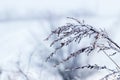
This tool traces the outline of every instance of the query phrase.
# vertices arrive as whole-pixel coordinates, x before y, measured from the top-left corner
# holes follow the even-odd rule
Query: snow
[[[119,12],[120,14],[119,8],[120,10],[119,4],[120,0],[49,0],[0,0],[0,67],[3,71],[2,76],[1,74],[0,80],[9,80],[8,77],[12,75],[11,80],[26,80],[23,78],[25,78],[21,73],[17,73],[18,68],[17,67],[17,62],[19,61],[21,62],[20,66],[24,73],[28,75],[31,80],[63,80],[61,76],[57,71],[57,70],[52,67],[49,63],[44,62],[44,58],[48,55],[51,50],[48,45],[49,42],[45,42],[44,40],[48,35],[50,32],[50,25],[55,26],[59,24],[61,25],[65,23],[67,21],[66,16],[74,17],[85,20],[85,22],[98,28],[105,28],[108,32],[119,45],[119,41],[120,37],[118,36],[119,32]],[[36,49],[36,46],[40,46],[37,49],[38,52],[35,52],[35,54],[33,54],[32,60],[30,64],[30,68],[28,71],[27,69],[29,65],[29,59],[31,54],[30,53]],[[104,75],[98,73],[98,74],[91,76],[87,79],[85,80],[93,80],[99,78]],[[105,64],[111,65],[110,64],[112,63],[105,62]],[[20,77],[18,78],[13,79],[15,75],[16,76]],[[98,56],[96,60],[96,57],[95,60],[99,61],[99,57]],[[118,61],[119,57],[117,57],[116,61]],[[102,64],[101,61],[99,64]],[[43,67],[37,67],[39,66],[38,65]],[[104,62],[104,58],[103,60],[102,62]],[[94,62],[94,57],[93,60]],[[46,69],[43,68],[45,67]]]

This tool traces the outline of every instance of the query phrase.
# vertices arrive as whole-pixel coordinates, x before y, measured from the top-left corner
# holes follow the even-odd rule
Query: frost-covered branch
[[[73,18],[69,18],[74,20],[79,23],[73,24],[75,23],[67,23],[66,25],[59,27],[55,30],[53,30],[51,34],[45,39],[48,40],[53,36],[54,36],[58,37],[52,42],[50,46],[52,46],[58,42],[59,46],[55,48],[55,51],[50,54],[46,60],[47,62],[56,52],[57,54],[57,51],[65,46],[67,46],[71,43],[74,42],[78,42],[79,45],[80,41],[86,37],[93,38],[93,42],[89,45],[86,47],[82,48],[79,50],[70,54],[70,56],[68,56],[68,58],[63,60],[64,61],[69,60],[69,58],[71,58],[75,56],[79,53],[83,53],[83,52],[87,53],[91,53],[93,50],[98,49],[100,49],[97,51],[109,50],[109,49],[117,51],[115,52],[120,52],[120,46],[119,46],[110,38],[109,37],[107,33],[106,34],[105,30],[99,29],[101,30],[98,30],[92,26],[84,23],[85,22],[81,22],[78,20]],[[102,38],[106,43],[107,44],[101,43],[99,43]]]

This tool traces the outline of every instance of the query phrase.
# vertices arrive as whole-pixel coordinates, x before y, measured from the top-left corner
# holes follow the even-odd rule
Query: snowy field
[[[58,69],[53,68],[51,64],[45,62],[45,58],[49,55],[52,49],[49,46],[49,42],[45,42],[44,40],[50,33],[51,29],[55,29],[54,25],[55,26],[63,25],[68,21],[70,21],[65,17],[74,17],[81,20],[85,20],[85,23],[92,25],[99,29],[100,28],[102,28],[106,30],[111,38],[117,43],[120,44],[120,35],[119,37],[120,31],[119,33],[120,27],[120,7],[119,5],[120,1],[118,0],[50,0],[52,1],[46,0],[0,0],[0,80],[64,80],[62,76],[58,71]],[[112,63],[108,61],[110,60],[104,61],[108,58],[103,56],[105,55],[99,54],[99,56],[96,55],[98,54],[90,56],[92,57],[91,62],[100,64],[105,64],[109,66],[110,67]],[[95,80],[99,79],[104,76],[105,73],[102,73],[102,75],[99,71],[98,73],[88,76],[86,77],[88,78],[78,79],[76,77],[76,80]],[[112,57],[116,60],[115,61],[119,63],[119,55]],[[66,79],[69,80],[73,80],[71,79]]]

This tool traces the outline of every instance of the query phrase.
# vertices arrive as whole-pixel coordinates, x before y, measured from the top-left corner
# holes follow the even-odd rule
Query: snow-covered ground
[[[102,28],[107,30],[110,35],[111,38],[119,44],[120,44],[119,39],[120,39],[119,34],[120,27],[119,19],[120,15],[120,11],[119,0],[50,0],[52,1],[46,0],[0,0],[0,68],[1,72],[0,76],[0,80],[27,80],[26,76],[24,75],[28,75],[29,80],[63,80],[61,76],[56,69],[55,69],[47,63],[45,61],[45,57],[49,54],[50,50],[47,42],[43,40],[49,35],[50,31],[50,26],[62,25],[63,24],[67,21],[66,17],[68,17],[68,16],[77,18],[81,20],[85,19],[85,22],[98,28]],[[102,74],[99,73],[89,77],[85,80],[97,80],[97,78],[101,78]],[[99,62],[99,59],[102,59],[98,57],[94,58],[93,56],[93,61],[95,61],[100,64],[102,64],[104,60],[104,58],[103,57],[102,62]],[[119,60],[119,56],[115,56],[117,57],[115,58],[118,63]],[[112,63],[108,63],[109,66]],[[20,72],[20,70],[22,71],[24,72]],[[103,63],[107,64],[106,62]],[[32,61],[30,59],[31,57]]]

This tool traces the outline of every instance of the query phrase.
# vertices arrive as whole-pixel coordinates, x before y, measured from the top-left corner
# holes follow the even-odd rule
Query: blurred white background
[[[120,27],[120,4],[119,6],[120,1],[118,0],[0,0],[0,68],[1,72],[0,76],[0,80],[27,80],[26,77],[24,76],[27,75],[29,79],[28,80],[65,80],[63,76],[64,75],[59,74],[58,70],[53,68],[50,63],[45,63],[45,59],[50,53],[52,49],[49,48],[49,42],[45,42],[44,39],[49,35],[51,30],[56,28],[55,26],[63,25],[69,20],[65,17],[72,17],[76,18],[80,20],[85,20],[85,22],[98,28],[106,29],[106,30],[109,34],[109,35],[113,40],[119,44],[120,44],[120,35],[119,37],[120,31],[119,33]],[[104,76],[103,75],[99,73],[94,75],[88,76],[82,79],[65,79],[68,80],[96,80]],[[101,62],[101,58],[102,57],[98,57],[91,59],[94,63],[111,65],[111,63],[104,61],[104,56]],[[18,65],[23,72],[26,75],[21,74],[19,71]],[[116,56],[114,60],[119,61],[119,56]]]

